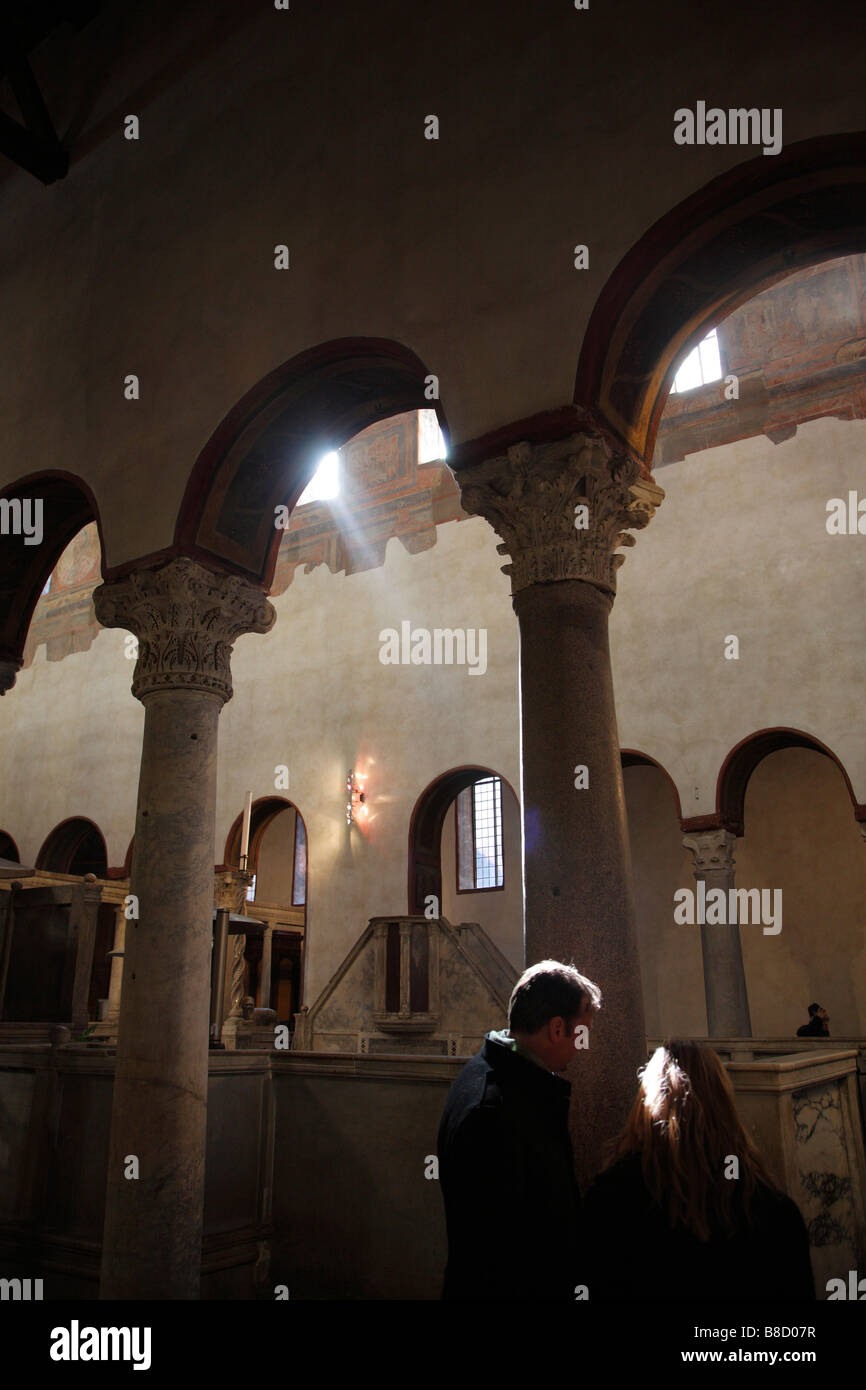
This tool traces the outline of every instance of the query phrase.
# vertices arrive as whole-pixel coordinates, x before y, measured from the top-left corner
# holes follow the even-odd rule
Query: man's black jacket
[[[479,1053],[466,1064],[449,1092],[440,1126],[438,1144],[440,1185],[445,1205],[449,1250],[442,1298],[458,1300],[573,1300],[579,1197],[568,1130],[569,1084],[488,1034]]]

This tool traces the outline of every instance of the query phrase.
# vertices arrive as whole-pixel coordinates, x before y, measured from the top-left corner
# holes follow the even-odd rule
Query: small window
[[[253,874],[250,884],[247,886],[245,900],[252,903],[255,899],[256,883],[256,875]]]
[[[458,892],[500,889],[504,886],[502,823],[501,779],[497,777],[488,777],[477,782],[459,794],[456,801]]]
[[[445,459],[447,455],[447,449],[442,431],[435,410],[423,410],[418,412],[418,461],[420,465]]]
[[[304,823],[300,815],[296,811],[292,906],[305,906],[306,899],[307,847]]]
[[[722,373],[719,344],[716,329],[713,329],[688,355],[679,366],[671,390],[671,394],[689,391],[708,383],[721,379]]]
[[[299,498],[296,506],[299,507],[316,501],[329,500],[339,496],[340,489],[339,454],[335,451],[331,451],[324,456],[317,467],[316,471]]]

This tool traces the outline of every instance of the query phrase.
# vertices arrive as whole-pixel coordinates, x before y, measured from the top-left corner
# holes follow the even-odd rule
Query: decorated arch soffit
[[[625,447],[646,465],[651,459],[659,423],[676,365],[706,332],[745,301],[792,272],[808,265],[866,250],[866,134],[858,133],[799,142],[773,157],[760,156],[721,175],[661,218],[624,257],[603,289],[590,320],[580,356],[574,396],[575,406],[594,412]]]

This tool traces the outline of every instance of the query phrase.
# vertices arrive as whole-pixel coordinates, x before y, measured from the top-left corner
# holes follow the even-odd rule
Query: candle
[[[241,870],[246,870],[249,844],[252,802],[252,791],[247,791],[246,796],[243,818],[240,857],[240,866]]]

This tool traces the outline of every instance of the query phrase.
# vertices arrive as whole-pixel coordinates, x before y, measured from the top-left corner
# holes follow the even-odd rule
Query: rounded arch
[[[287,798],[275,794],[253,801],[251,811],[248,862],[255,863],[260,845],[266,831],[275,818],[282,812],[290,809],[294,809],[306,835],[306,822],[297,804]],[[223,863],[235,869],[239,867],[243,817],[242,812],[233,821],[226,838]]]
[[[3,523],[9,530],[0,549],[0,662],[10,663],[14,673],[20,668],[31,617],[48,579],[66,547],[84,526],[95,520],[99,536],[101,571],[105,575],[105,552],[101,521],[95,498],[86,483],[76,475],[55,471],[44,471],[28,475],[4,487],[0,493],[0,507]],[[38,544],[26,544],[27,537],[15,529],[26,521],[33,535],[38,533],[32,528],[38,523],[41,539]]]
[[[664,766],[652,757],[634,749],[620,749],[621,763],[623,770],[629,767],[638,766],[652,766],[661,772],[669,784],[674,798],[677,816],[682,822],[682,811],[679,791],[673,778]]]
[[[656,222],[622,259],[603,288],[590,319],[580,355],[574,395],[575,405],[592,411],[647,468],[651,461],[657,429],[677,363],[701,337],[742,303],[794,271],[817,262],[863,251],[866,246],[866,132],[799,141],[773,157],[757,156],[714,179]]]
[[[435,408],[445,429],[445,418],[439,401],[426,398],[425,390],[430,373],[418,357],[406,347],[387,339],[349,338],[329,341],[292,358],[255,385],[224,418],[198,456],[186,489],[175,532],[175,550],[240,574],[268,588],[272,580],[282,533],[274,524],[276,506],[294,507],[324,453],[340,446],[375,421],[414,409]]]
[[[20,856],[17,844],[12,836],[6,832],[0,830],[0,859],[5,859],[15,863],[21,863]]]
[[[468,765],[452,769],[435,778],[420,795],[410,817],[408,852],[408,913],[414,915],[425,911],[425,899],[432,895],[442,904],[441,839],[445,818],[449,808],[461,791],[483,778],[497,776],[510,791],[519,806],[519,800],[507,779],[493,769],[479,765]]]
[[[771,753],[786,748],[797,747],[810,749],[831,759],[839,768],[850,796],[856,820],[866,820],[866,804],[857,803],[850,779],[842,762],[830,748],[814,737],[792,728],[778,727],[761,730],[745,738],[730,751],[722,764],[717,781],[715,822],[738,836],[744,835],[744,811],[746,790],[750,778],[760,762]]]
[[[62,822],[49,833],[40,850],[36,860],[36,867],[54,872],[79,875],[92,873],[101,878],[105,878],[107,869],[107,854],[105,842],[101,832],[94,822],[82,817],[72,817]]]

